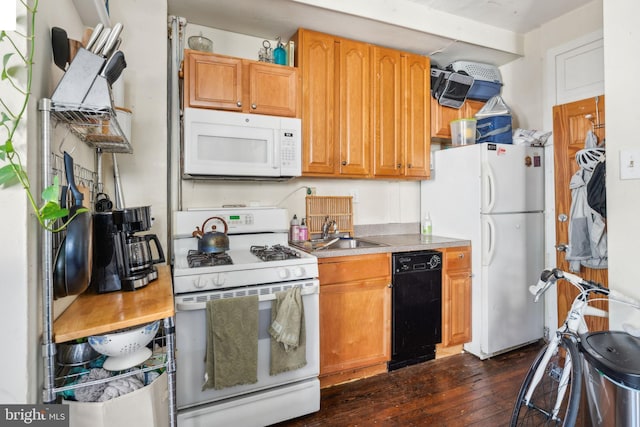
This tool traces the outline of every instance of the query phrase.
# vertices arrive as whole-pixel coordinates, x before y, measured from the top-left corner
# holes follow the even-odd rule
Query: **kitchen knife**
[[[104,27],[102,23],[98,23],[94,28],[94,29],[88,41],[85,49],[91,52],[93,47],[98,39]]]
[[[127,66],[124,55],[122,51],[116,51],[107,62],[102,71],[101,76],[105,77],[110,86],[117,80],[126,66]]]
[[[90,51],[95,54],[100,55],[106,41],[109,36],[111,29],[110,28],[106,28],[101,32],[100,36],[94,45],[93,49]]]
[[[66,66],[69,61],[70,55],[70,51],[69,40],[66,32],[64,29],[57,27],[52,27],[51,31],[51,35],[53,55],[54,62],[61,70],[66,71]]]
[[[123,25],[119,22],[114,25],[106,41],[102,50],[102,55],[108,58],[115,51],[115,47],[117,43],[119,37],[123,29]]]

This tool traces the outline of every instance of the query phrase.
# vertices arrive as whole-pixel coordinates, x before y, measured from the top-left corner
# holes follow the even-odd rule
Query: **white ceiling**
[[[287,41],[300,27],[385,46],[431,56],[433,61],[443,65],[458,59],[485,62],[501,65],[516,59],[518,55],[517,49],[502,48],[501,41],[526,33],[555,18],[594,0],[376,0],[348,0],[227,0],[168,0],[168,14],[186,18],[189,23],[272,40],[278,35]],[[475,34],[484,33],[495,41],[495,45],[487,49],[487,44],[457,36],[466,32]],[[412,23],[407,25],[391,22],[394,16],[408,16]],[[383,14],[381,18],[374,16],[371,7],[374,3]],[[457,22],[449,29],[443,29],[444,22]],[[385,10],[393,17],[385,22]],[[365,13],[355,12],[358,7]]]
[[[464,17],[496,27],[512,31],[517,33],[524,34],[559,16],[563,15],[584,5],[593,0],[408,0],[427,7],[455,15]]]

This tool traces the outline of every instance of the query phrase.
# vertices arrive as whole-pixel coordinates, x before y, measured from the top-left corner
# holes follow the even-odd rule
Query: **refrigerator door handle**
[[[485,229],[483,238],[484,242],[482,261],[482,266],[487,266],[492,263],[495,252],[496,247],[495,230],[496,229],[495,224],[493,220],[490,216],[484,216],[485,219],[484,224]]]
[[[483,162],[483,167],[481,168],[485,171],[484,182],[484,188],[482,200],[483,206],[483,213],[491,213],[495,205],[496,200],[495,193],[495,176],[492,168],[489,162]]]

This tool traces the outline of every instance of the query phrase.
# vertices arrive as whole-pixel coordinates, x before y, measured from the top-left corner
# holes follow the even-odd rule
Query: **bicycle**
[[[578,346],[580,335],[588,332],[584,316],[608,317],[607,311],[589,305],[590,302],[607,299],[611,302],[618,302],[640,308],[640,303],[634,299],[596,283],[556,268],[543,271],[537,285],[529,287],[529,291],[535,296],[534,301],[538,300],[548,289],[560,279],[564,279],[580,291],[574,300],[565,320],[534,360],[526,375],[517,397],[509,426],[574,426],[577,418],[581,395],[583,364],[583,359]],[[590,294],[601,295],[588,301]]]

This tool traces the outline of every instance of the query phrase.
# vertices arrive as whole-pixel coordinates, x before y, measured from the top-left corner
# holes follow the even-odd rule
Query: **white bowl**
[[[145,346],[154,338],[159,328],[160,320],[139,327],[129,328],[124,330],[103,335],[88,337],[89,345],[99,353],[109,356],[105,361],[103,368],[109,370],[123,370],[137,365],[143,362],[152,355],[152,351]]]

